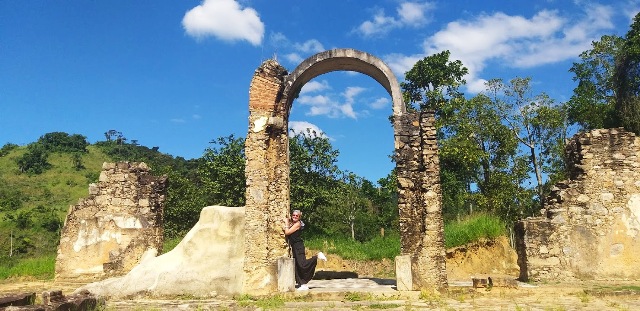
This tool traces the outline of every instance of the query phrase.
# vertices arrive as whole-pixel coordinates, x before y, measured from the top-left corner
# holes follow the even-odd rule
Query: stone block
[[[395,257],[396,283],[396,289],[399,291],[409,291],[413,290],[412,264],[412,260],[410,255],[401,255]]]
[[[284,257],[280,257],[277,261],[277,267],[278,289],[279,292],[287,292],[295,290],[295,266],[293,258]]]
[[[11,294],[1,297],[0,298],[0,309],[12,306],[25,306],[32,305],[35,300],[35,293],[31,293]]]

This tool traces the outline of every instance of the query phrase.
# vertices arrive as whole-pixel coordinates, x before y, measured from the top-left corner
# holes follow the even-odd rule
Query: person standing
[[[296,282],[300,285],[298,290],[309,290],[307,284],[312,278],[314,274],[318,259],[326,261],[327,259],[325,255],[321,252],[314,256],[308,259],[306,257],[304,243],[301,235],[305,225],[301,219],[303,214],[298,210],[294,210],[292,214],[291,219],[287,218],[284,221],[283,231],[284,231],[288,243],[291,248],[295,264],[295,274]]]

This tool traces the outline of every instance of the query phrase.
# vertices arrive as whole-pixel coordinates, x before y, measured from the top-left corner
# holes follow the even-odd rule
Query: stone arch
[[[290,74],[274,60],[266,60],[255,72],[249,89],[249,128],[245,143],[247,189],[245,211],[245,256],[243,282],[244,292],[257,293],[275,292],[277,288],[277,259],[287,255],[287,249],[281,228],[281,220],[288,214],[290,206],[289,189],[288,119],[291,107],[301,88],[314,77],[333,71],[355,71],[370,76],[384,87],[392,98],[393,106],[394,143],[398,180],[398,204],[400,224],[402,258],[397,261],[397,279],[401,273],[407,277],[397,284],[399,289],[443,289],[447,287],[440,184],[434,113],[415,111],[407,113],[396,77],[387,65],[380,59],[370,54],[352,49],[334,49],[316,54],[303,61]]]
[[[335,49],[318,53],[308,58],[299,64],[285,79],[285,87],[283,91],[283,99],[286,109],[290,110],[292,104],[300,90],[307,82],[320,75],[334,71],[355,71],[369,76],[382,85],[392,98],[394,116],[399,116],[407,111],[403,103],[400,87],[395,76],[389,67],[380,59],[368,53],[352,49]]]

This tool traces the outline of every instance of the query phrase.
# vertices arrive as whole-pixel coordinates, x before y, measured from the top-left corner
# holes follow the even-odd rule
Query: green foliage
[[[3,148],[0,148],[0,157],[2,157],[8,154],[13,150],[19,147],[18,145],[11,143],[6,143],[6,144],[1,147]]]
[[[18,210],[22,205],[23,196],[19,190],[14,188],[4,187],[0,187],[0,212],[4,211],[8,212]],[[0,178],[0,184],[4,184],[3,183]]]
[[[533,198],[525,198],[528,192],[524,190],[513,193],[513,197],[518,197],[519,206],[509,209],[516,213],[503,214],[505,219],[511,220],[531,215],[529,211],[535,212],[541,208],[546,195],[544,186],[548,181],[546,175],[563,176],[564,172],[563,162],[556,159],[562,159],[562,152],[567,133],[566,114],[562,106],[558,105],[544,93],[533,94],[530,78],[515,78],[506,83],[499,79],[490,80],[487,84],[487,93],[501,122],[508,130],[504,135],[510,135],[514,141],[518,143],[518,154],[511,156],[509,164],[514,172],[520,173],[515,176],[516,185],[522,185],[529,179],[529,174],[533,175],[535,181]],[[493,191],[501,191],[499,186],[506,186],[510,182],[494,184]],[[534,201],[538,202],[537,206],[524,205]]]
[[[48,151],[42,145],[37,143],[34,143],[29,145],[26,153],[16,159],[16,162],[21,173],[40,174],[46,170],[52,166],[48,161]]]
[[[41,136],[37,142],[39,144],[46,150],[50,152],[63,152],[70,153],[79,152],[83,153],[87,152],[87,147],[89,144],[85,136],[77,134],[70,135],[66,133],[62,132],[52,132]]]
[[[625,38],[621,53],[619,53],[616,62],[614,82],[614,88],[616,91],[616,111],[623,127],[628,130],[640,135],[640,12],[634,18],[634,20]]]
[[[19,174],[19,167],[15,160],[30,152],[31,146],[14,148],[4,157],[0,157],[0,257],[12,253],[14,258],[28,258],[40,256],[44,254],[54,254],[58,245],[59,233],[70,204],[75,204],[79,198],[87,196],[89,181],[84,175],[92,171],[97,180],[103,162],[108,161],[108,157],[91,146],[87,146],[87,152],[81,154],[82,160],[86,168],[82,173],[76,171],[71,160],[71,154],[58,152],[50,154],[47,158],[50,168],[38,174]]]
[[[578,84],[571,99],[567,104],[567,109],[570,122],[577,124],[583,129],[606,128],[623,126],[628,130],[640,135],[640,19],[640,14],[636,14],[629,30],[624,38],[610,35],[603,36],[600,40],[592,42],[592,48],[580,54],[581,61],[574,64],[570,71],[574,73],[574,79]]]
[[[458,91],[459,86],[467,83],[463,78],[468,72],[467,68],[463,66],[461,61],[457,60],[453,61],[449,61],[450,52],[447,50],[436,54],[428,56],[417,62],[405,75],[406,82],[401,83],[407,105],[409,110],[415,109],[411,104],[418,104],[421,110],[438,110],[450,99],[462,96]]]
[[[206,149],[202,158],[203,161],[198,169],[198,173],[202,181],[202,185],[206,190],[206,201],[214,204],[228,206],[243,206],[245,202],[246,182],[245,171],[244,138],[236,138],[232,135],[225,138],[219,138],[211,142],[215,146]]]
[[[301,210],[309,231],[318,232],[322,230],[319,224],[325,214],[321,211],[330,205],[334,191],[338,186],[337,182],[339,170],[336,164],[339,152],[332,147],[328,138],[307,130],[307,132],[297,134],[289,139],[290,165],[290,194],[292,210]]]
[[[570,70],[574,75],[573,80],[578,83],[570,100],[566,103],[569,123],[577,124],[583,129],[609,128],[621,126],[615,110],[615,102],[614,75],[616,60],[624,42],[622,38],[615,36],[603,36],[600,40],[592,42],[592,49],[585,51],[580,54],[581,61],[573,64]]]
[[[290,154],[291,202],[291,210],[297,209],[303,211],[303,219],[307,225],[305,231],[314,234],[337,236],[363,241],[369,240],[379,232],[380,228],[393,229],[397,228],[397,190],[395,174],[391,174],[387,177],[379,181],[380,187],[374,186],[371,182],[348,171],[341,171],[336,165],[339,152],[333,148],[328,138],[318,135],[308,129],[306,133],[299,133],[290,138],[289,145]]]
[[[483,239],[492,239],[506,235],[506,226],[504,221],[497,217],[489,214],[477,214],[460,221],[453,221],[445,224],[445,246],[448,248],[459,246]]]

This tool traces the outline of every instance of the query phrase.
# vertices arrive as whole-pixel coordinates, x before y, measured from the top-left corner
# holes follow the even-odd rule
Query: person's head
[[[295,220],[300,220],[302,218],[302,214],[300,210],[294,210],[292,213],[292,219]]]

